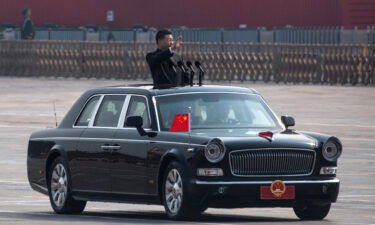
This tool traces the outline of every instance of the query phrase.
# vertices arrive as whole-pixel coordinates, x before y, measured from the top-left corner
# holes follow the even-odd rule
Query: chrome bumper
[[[195,184],[198,185],[263,185],[272,184],[273,180],[269,181],[205,181],[195,180]],[[316,184],[335,183],[340,183],[340,181],[337,177],[332,179],[326,180],[284,180],[283,182],[286,184]]]

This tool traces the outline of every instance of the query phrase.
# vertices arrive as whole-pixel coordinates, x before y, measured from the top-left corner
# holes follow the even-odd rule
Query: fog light
[[[323,175],[332,175],[336,174],[337,170],[337,167],[322,167],[320,171],[320,174]]]
[[[220,168],[198,168],[197,173],[198,176],[223,176],[223,170]]]

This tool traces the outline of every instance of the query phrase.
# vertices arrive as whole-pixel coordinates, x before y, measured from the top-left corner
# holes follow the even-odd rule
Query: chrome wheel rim
[[[169,171],[167,178],[165,182],[165,198],[166,204],[170,212],[175,213],[173,214],[177,213],[181,206],[182,200],[183,195],[182,182],[181,176],[177,169],[173,169]]]
[[[64,204],[66,199],[67,193],[67,184],[68,186],[67,180],[67,176],[65,168],[62,164],[59,163],[54,167],[51,178],[51,194],[52,200],[57,207],[61,208]]]

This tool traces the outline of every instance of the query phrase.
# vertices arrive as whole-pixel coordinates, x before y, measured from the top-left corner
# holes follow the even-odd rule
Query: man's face
[[[163,39],[159,39],[158,42],[158,48],[162,50],[166,49],[170,47],[172,47],[173,43],[173,37],[170,33],[169,35],[165,35]]]

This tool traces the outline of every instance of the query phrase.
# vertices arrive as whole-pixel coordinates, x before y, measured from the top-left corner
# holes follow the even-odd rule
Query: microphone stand
[[[202,79],[205,73],[202,67],[201,68],[201,64],[198,60],[197,62],[196,60],[195,65],[199,70],[200,71],[199,74],[199,86],[202,86]]]
[[[202,70],[200,70],[199,75],[199,86],[202,86],[202,79],[204,75],[204,71]]]
[[[195,74],[194,70],[191,69],[190,74],[190,86],[193,86],[193,82],[194,74]]]
[[[189,61],[187,61],[186,64],[187,66],[190,70],[190,78],[189,80],[190,86],[193,86],[193,81],[195,72],[192,66],[192,63]]]
[[[182,73],[180,77],[180,80],[181,84],[180,82],[181,87],[184,87],[185,83],[184,82],[184,75],[187,73],[186,70],[185,66],[182,61],[178,61],[177,64],[180,69],[181,69]]]

